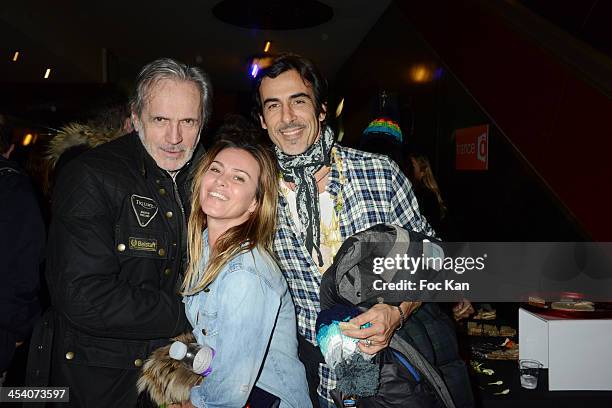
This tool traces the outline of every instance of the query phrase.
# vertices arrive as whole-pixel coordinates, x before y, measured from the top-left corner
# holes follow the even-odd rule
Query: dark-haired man
[[[331,392],[336,384],[334,374],[324,362],[316,348],[315,321],[320,310],[319,293],[322,273],[331,265],[333,257],[345,239],[376,224],[390,223],[433,236],[434,231],[421,215],[410,183],[394,162],[387,157],[344,147],[335,143],[333,131],[326,125],[327,103],[327,83],[312,62],[300,56],[287,54],[280,56],[256,78],[254,98],[255,102],[254,113],[274,144],[281,173],[278,222],[274,248],[280,267],[288,281],[296,308],[301,358],[306,368],[313,406],[334,407]],[[344,331],[349,336],[361,339],[359,346],[362,351],[373,354],[388,346],[395,331],[403,327],[402,335],[411,336],[404,324],[421,303],[417,302],[404,302],[398,306],[378,304],[351,321],[359,326],[370,323],[370,328]],[[465,364],[459,359],[455,334],[451,330],[430,341],[432,353],[427,356],[438,365],[458,407],[471,407],[473,402]],[[447,319],[435,304],[428,304],[417,312],[424,319]]]
[[[255,97],[256,113],[274,145],[282,174],[278,227],[274,248],[282,270],[288,280],[296,308],[300,337],[300,355],[307,368],[313,403],[319,403],[322,407],[333,406],[330,392],[335,386],[335,378],[329,367],[321,362],[313,348],[316,344],[315,323],[319,309],[319,290],[322,274],[330,265],[333,257],[345,238],[376,224],[391,223],[430,234],[434,232],[421,216],[410,183],[402,174],[396,164],[384,156],[366,153],[335,144],[333,131],[325,125],[327,109],[327,83],[310,61],[296,55],[285,55],[278,58],[258,77]],[[373,354],[387,346],[394,332],[417,305],[406,301],[398,307],[379,303],[352,321],[357,324],[373,323],[370,328],[345,334],[362,339],[359,347],[364,351]],[[318,382],[318,399],[313,391]]]

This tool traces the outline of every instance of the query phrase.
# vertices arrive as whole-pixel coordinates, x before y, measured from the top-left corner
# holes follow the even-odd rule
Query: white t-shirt
[[[342,243],[340,232],[340,227],[338,217],[334,209],[334,202],[329,192],[325,191],[319,194],[319,201],[321,222],[320,225],[321,237],[320,248],[324,263],[322,267],[318,265],[318,259],[316,251],[313,247],[312,257],[315,261],[321,274],[327,270],[332,263],[334,257]],[[298,215],[296,203],[296,193],[289,188],[284,182],[281,182],[281,190],[288,202],[293,221],[298,229],[298,233],[302,234],[303,228]]]

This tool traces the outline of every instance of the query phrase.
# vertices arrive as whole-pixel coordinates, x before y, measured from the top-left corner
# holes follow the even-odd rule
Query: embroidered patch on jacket
[[[129,250],[149,251],[154,252],[157,250],[157,240],[155,239],[138,238],[134,237],[129,237]]]
[[[158,207],[156,203],[153,199],[133,194],[131,197],[131,203],[136,216],[138,222],[141,227],[146,227],[156,215],[158,211]]]

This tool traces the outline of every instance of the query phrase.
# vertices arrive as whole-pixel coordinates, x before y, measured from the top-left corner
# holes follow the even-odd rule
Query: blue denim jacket
[[[208,290],[184,298],[186,314],[194,329],[193,333],[199,344],[205,343],[217,352],[211,364],[212,372],[201,385],[192,388],[190,400],[197,407],[243,407],[254,385],[280,398],[280,408],[311,408],[304,368],[297,355],[296,318],[294,307],[285,279],[274,261],[265,251],[256,248],[251,251],[243,252],[228,262],[215,280],[209,285]],[[209,251],[207,230],[204,236],[203,266],[207,264]]]

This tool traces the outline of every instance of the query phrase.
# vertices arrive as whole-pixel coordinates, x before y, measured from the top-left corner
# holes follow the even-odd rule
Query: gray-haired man
[[[46,314],[44,322],[54,329],[51,359],[50,386],[70,386],[70,405],[81,407],[135,407],[137,400],[136,383],[138,372],[147,356],[159,345],[159,341],[189,330],[181,301],[176,289],[186,262],[186,224],[189,208],[190,166],[197,156],[200,133],[210,113],[212,92],[208,77],[200,70],[169,59],[159,59],[145,66],[139,75],[131,114],[135,132],[86,152],[68,164],[60,175],[54,193],[47,263],[47,276],[54,312]],[[44,338],[46,332],[39,330],[38,340]],[[40,349],[34,344],[33,351]]]

